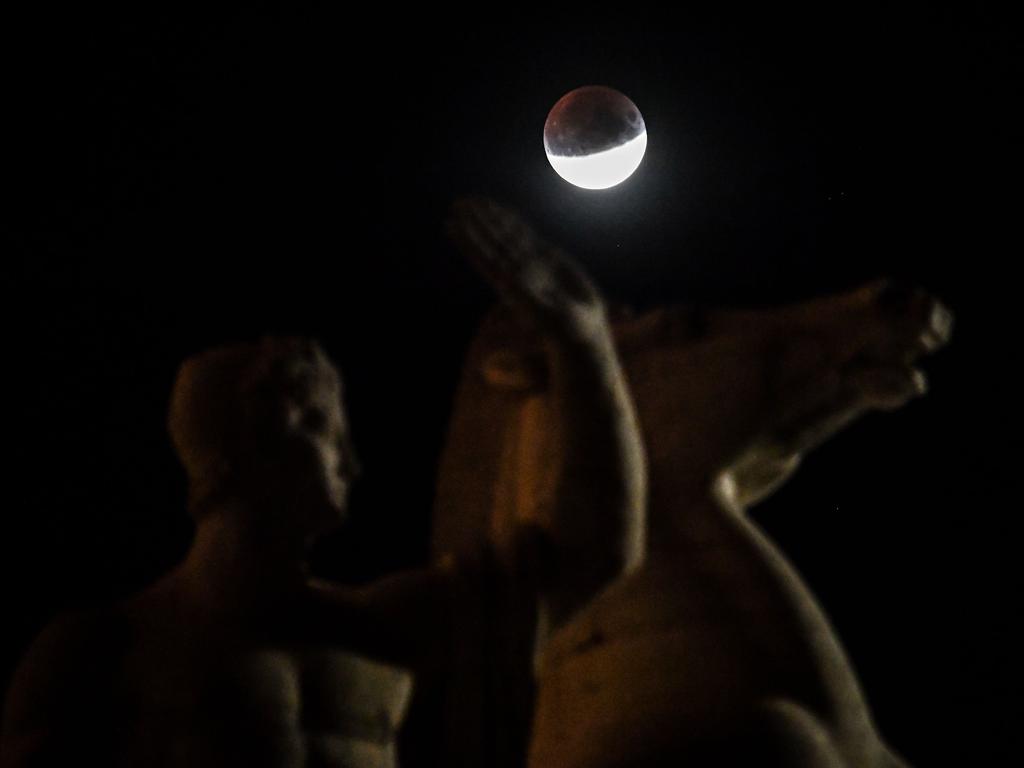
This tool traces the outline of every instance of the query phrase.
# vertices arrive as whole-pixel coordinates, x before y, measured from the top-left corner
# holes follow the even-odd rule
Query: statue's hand
[[[915,362],[948,342],[953,319],[949,311],[925,292],[898,290],[886,282],[877,282],[845,294],[788,307],[759,311],[696,311],[677,308],[666,309],[617,325],[616,331],[637,402],[655,472],[674,473],[673,482],[695,492],[705,491],[710,481],[728,492],[733,502],[747,506],[767,496],[795,471],[803,455],[870,410],[894,410],[925,391],[925,379]]]
[[[583,271],[561,250],[544,241],[518,214],[489,200],[472,198],[458,200],[452,208],[446,229],[466,257],[514,311],[523,323],[547,334],[590,337],[607,331],[604,305],[599,292]]]

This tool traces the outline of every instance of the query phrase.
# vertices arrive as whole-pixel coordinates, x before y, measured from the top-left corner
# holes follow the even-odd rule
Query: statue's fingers
[[[549,291],[544,285],[551,280],[544,280],[546,273],[542,271],[539,275],[521,262],[504,258],[502,245],[489,227],[482,226],[471,217],[450,224],[449,233],[468,261],[496,293],[500,301],[512,310],[522,325],[531,327],[545,322],[557,300],[547,295]]]
[[[514,308],[527,323],[549,326],[571,322],[580,309],[592,310],[600,307],[600,294],[581,267],[568,256],[538,237],[524,220],[514,212],[486,199],[462,199],[453,204],[448,231],[463,250],[467,258],[492,285],[506,304]]]
[[[572,258],[559,248],[545,241],[519,214],[491,200],[483,199],[470,207],[482,226],[492,234],[494,246],[501,251],[500,255],[510,265],[518,263],[523,270],[529,269],[532,274],[545,273],[551,277],[551,281],[543,281],[549,289],[556,289],[576,300],[592,300],[598,295],[598,291],[584,269]]]
[[[461,222],[449,222],[446,228],[449,237],[465,260],[483,277],[485,281],[494,286],[501,283],[505,278],[503,271],[497,267],[494,261],[487,252],[490,244],[477,231]]]
[[[480,206],[479,213],[482,221],[494,232],[495,236],[502,240],[509,245],[512,255],[527,256],[534,259],[540,250],[541,240],[531,225],[516,212],[491,200],[484,200]]]
[[[550,248],[536,234],[530,225],[513,211],[485,198],[458,200],[452,209],[455,214],[476,226],[478,230],[486,234],[494,248],[492,255],[503,260],[509,269],[527,262],[535,263],[546,261],[546,251]]]
[[[473,215],[467,214],[449,220],[447,228],[450,236],[470,264],[500,293],[515,291],[520,281],[518,273],[520,269],[519,262],[509,259],[505,246],[492,230]]]
[[[508,289],[521,291],[523,300],[549,303],[552,295],[559,293],[559,264],[551,257],[552,247],[537,238],[526,224],[505,209],[496,209],[493,203],[483,201],[463,206],[460,212],[461,224],[477,246],[477,251],[470,255],[477,260],[486,262],[481,265],[493,278],[501,277]]]

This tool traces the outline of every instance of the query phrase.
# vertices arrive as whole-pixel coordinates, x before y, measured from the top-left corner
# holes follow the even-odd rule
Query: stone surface
[[[538,660],[538,694],[530,758],[532,768],[598,768],[685,763],[724,765],[758,764],[892,766],[901,764],[879,737],[846,656],[814,598],[782,554],[744,513],[747,507],[771,493],[795,471],[802,455],[866,412],[898,408],[924,392],[923,377],[913,364],[948,340],[951,315],[929,295],[877,283],[852,292],[791,307],[757,312],[669,308],[615,323],[616,341],[635,400],[647,448],[650,482],[646,563],[609,587],[552,635]],[[537,346],[496,313],[473,342],[454,410],[452,431],[444,457],[436,511],[435,552],[496,536],[513,516],[531,513],[509,509],[508,478],[520,477],[532,442],[545,439],[523,427],[530,410],[546,397],[548,371]],[[500,449],[487,431],[487,423],[505,424]],[[460,483],[471,470],[473,483]]]

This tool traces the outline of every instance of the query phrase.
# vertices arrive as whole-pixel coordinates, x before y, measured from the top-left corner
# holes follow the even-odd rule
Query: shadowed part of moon
[[[647,131],[643,119],[635,104],[619,91],[603,86],[584,86],[570,92],[561,98],[550,111],[544,126],[544,143],[547,154],[563,157],[578,157],[611,150],[635,139]]]

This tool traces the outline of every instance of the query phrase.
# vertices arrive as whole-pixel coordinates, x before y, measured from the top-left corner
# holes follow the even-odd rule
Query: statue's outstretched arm
[[[463,578],[454,562],[443,562],[433,567],[400,571],[363,586],[350,586],[314,579],[310,583],[309,602],[291,607],[295,615],[289,619],[291,626],[300,632],[307,631],[310,641],[329,642],[357,651],[371,658],[405,667],[426,678],[435,675],[444,662],[453,620],[455,583]]]

